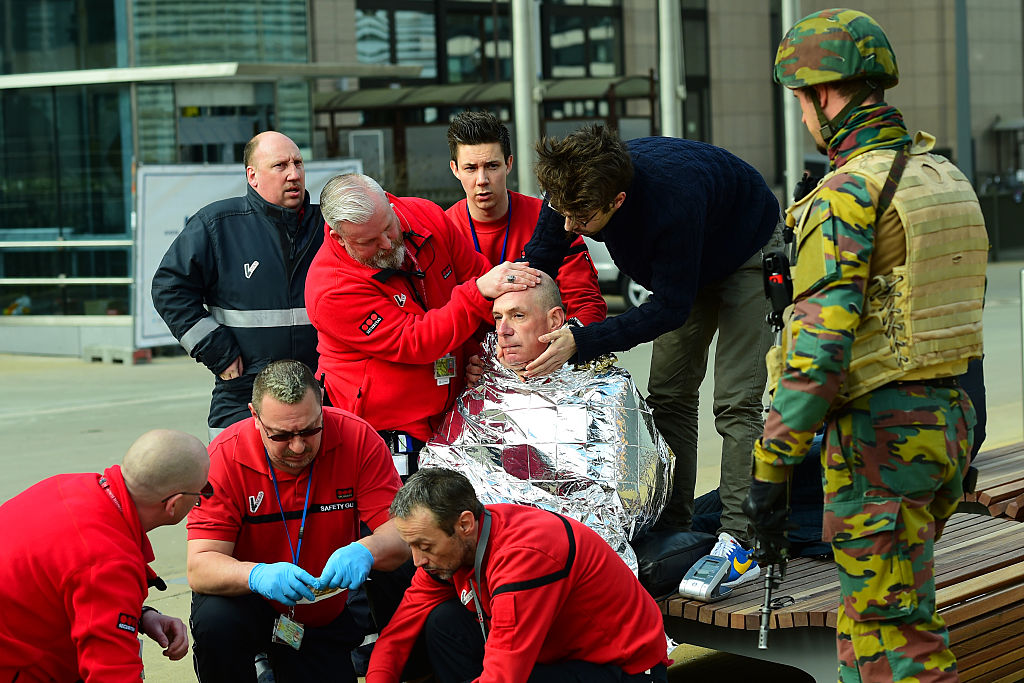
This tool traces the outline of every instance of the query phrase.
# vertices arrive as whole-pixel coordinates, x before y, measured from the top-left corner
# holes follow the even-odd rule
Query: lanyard
[[[489,536],[491,525],[491,513],[485,509],[483,515],[480,537],[477,546],[474,563],[474,575],[476,580],[474,586],[472,578],[470,580],[473,590],[473,597],[479,622],[485,643],[487,639],[487,632],[484,620],[484,614],[480,598],[480,586],[482,585],[481,574],[481,567]]]
[[[265,454],[270,471],[279,508],[289,545],[290,552],[292,553],[293,563],[298,567],[298,561],[302,540],[307,511],[313,470],[316,461],[310,464],[309,475],[307,482],[307,488],[296,546],[293,547],[287,525],[287,521],[280,498],[276,476],[273,466],[265,449]]]
[[[115,495],[110,489],[110,484],[104,476],[100,476],[98,482],[100,487],[103,488],[119,511],[123,513],[122,507],[119,501]]]
[[[411,260],[415,270],[412,272],[405,271],[400,267],[397,272],[407,277],[410,290],[413,296],[424,310],[429,310],[426,302],[427,294],[424,282],[424,274],[420,267],[416,257],[408,248],[406,252],[407,257]],[[406,227],[402,225],[402,218],[408,226],[408,234],[403,230],[403,244],[407,235],[415,235],[411,223],[399,210],[392,202],[390,205],[399,219],[399,223],[400,227]]]
[[[498,263],[503,263],[506,257],[507,243],[510,230],[510,223],[512,208],[512,204],[510,194],[508,194],[508,207],[506,228],[504,238],[501,256]],[[482,253],[476,231],[474,222],[470,214],[469,207],[467,198],[466,208],[467,216],[475,248],[477,252]]]

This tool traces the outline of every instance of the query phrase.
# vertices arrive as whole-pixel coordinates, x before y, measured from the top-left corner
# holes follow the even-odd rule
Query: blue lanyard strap
[[[508,206],[506,227],[501,256],[499,263],[505,262],[506,258],[507,243],[510,230],[510,223],[512,208],[512,204],[510,195],[508,192]],[[479,242],[474,222],[469,210],[469,200],[467,197],[466,204],[466,210],[470,228],[475,248],[478,253],[482,253]]]
[[[293,560],[293,564],[297,566],[300,552],[307,512],[314,465],[315,461],[310,464],[307,487],[296,547],[293,547],[287,525],[287,521],[279,493],[275,471],[265,448],[265,454],[270,471],[279,508]]]

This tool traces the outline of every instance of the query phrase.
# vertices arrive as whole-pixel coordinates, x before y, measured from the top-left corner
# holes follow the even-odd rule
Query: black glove
[[[750,521],[750,535],[755,541],[754,558],[762,565],[784,562],[788,557],[789,543],[786,533],[789,529],[797,528],[788,521],[789,512],[787,491],[788,483],[773,483],[752,479],[747,496],[742,506],[743,511]]]

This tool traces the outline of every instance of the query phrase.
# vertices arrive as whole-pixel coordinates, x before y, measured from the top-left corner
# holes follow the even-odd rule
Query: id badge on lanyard
[[[273,483],[274,490],[292,557],[293,562],[297,567],[301,548],[302,540],[306,517],[309,507],[309,501],[315,463],[311,463],[308,475],[307,486],[298,536],[297,543],[293,548],[291,539],[275,473],[269,455],[265,449],[265,456]],[[304,625],[294,620],[294,605],[287,615],[282,614],[273,622],[272,642],[286,644],[296,650],[300,648],[304,634]]]
[[[454,354],[450,353],[438,359],[434,363],[434,377],[438,386],[448,385],[451,379],[455,376],[456,370],[456,360]]]
[[[293,619],[294,613],[293,607],[289,615],[281,614],[273,623],[272,642],[286,644],[296,650],[300,649],[304,633],[304,626]]]

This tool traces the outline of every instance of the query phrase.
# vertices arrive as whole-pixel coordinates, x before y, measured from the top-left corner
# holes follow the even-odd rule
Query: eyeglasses
[[[173,493],[162,500],[161,503],[164,503],[175,495],[187,495],[200,496],[201,498],[210,499],[214,494],[214,489],[211,483],[207,482],[200,492],[190,492],[184,491]],[[197,498],[195,505],[199,506],[200,502]]]
[[[271,434],[258,413],[256,415],[260,422],[268,438],[273,441],[279,443],[284,443],[289,442],[295,438],[308,438],[319,434],[323,429],[323,425],[322,418],[323,414],[321,409],[321,425],[294,432],[283,432]]]
[[[570,226],[578,226],[581,228],[585,228],[590,222],[594,220],[601,211],[600,209],[593,212],[587,219],[582,221],[577,218],[568,215],[558,210],[551,206],[552,210],[568,222]]]

